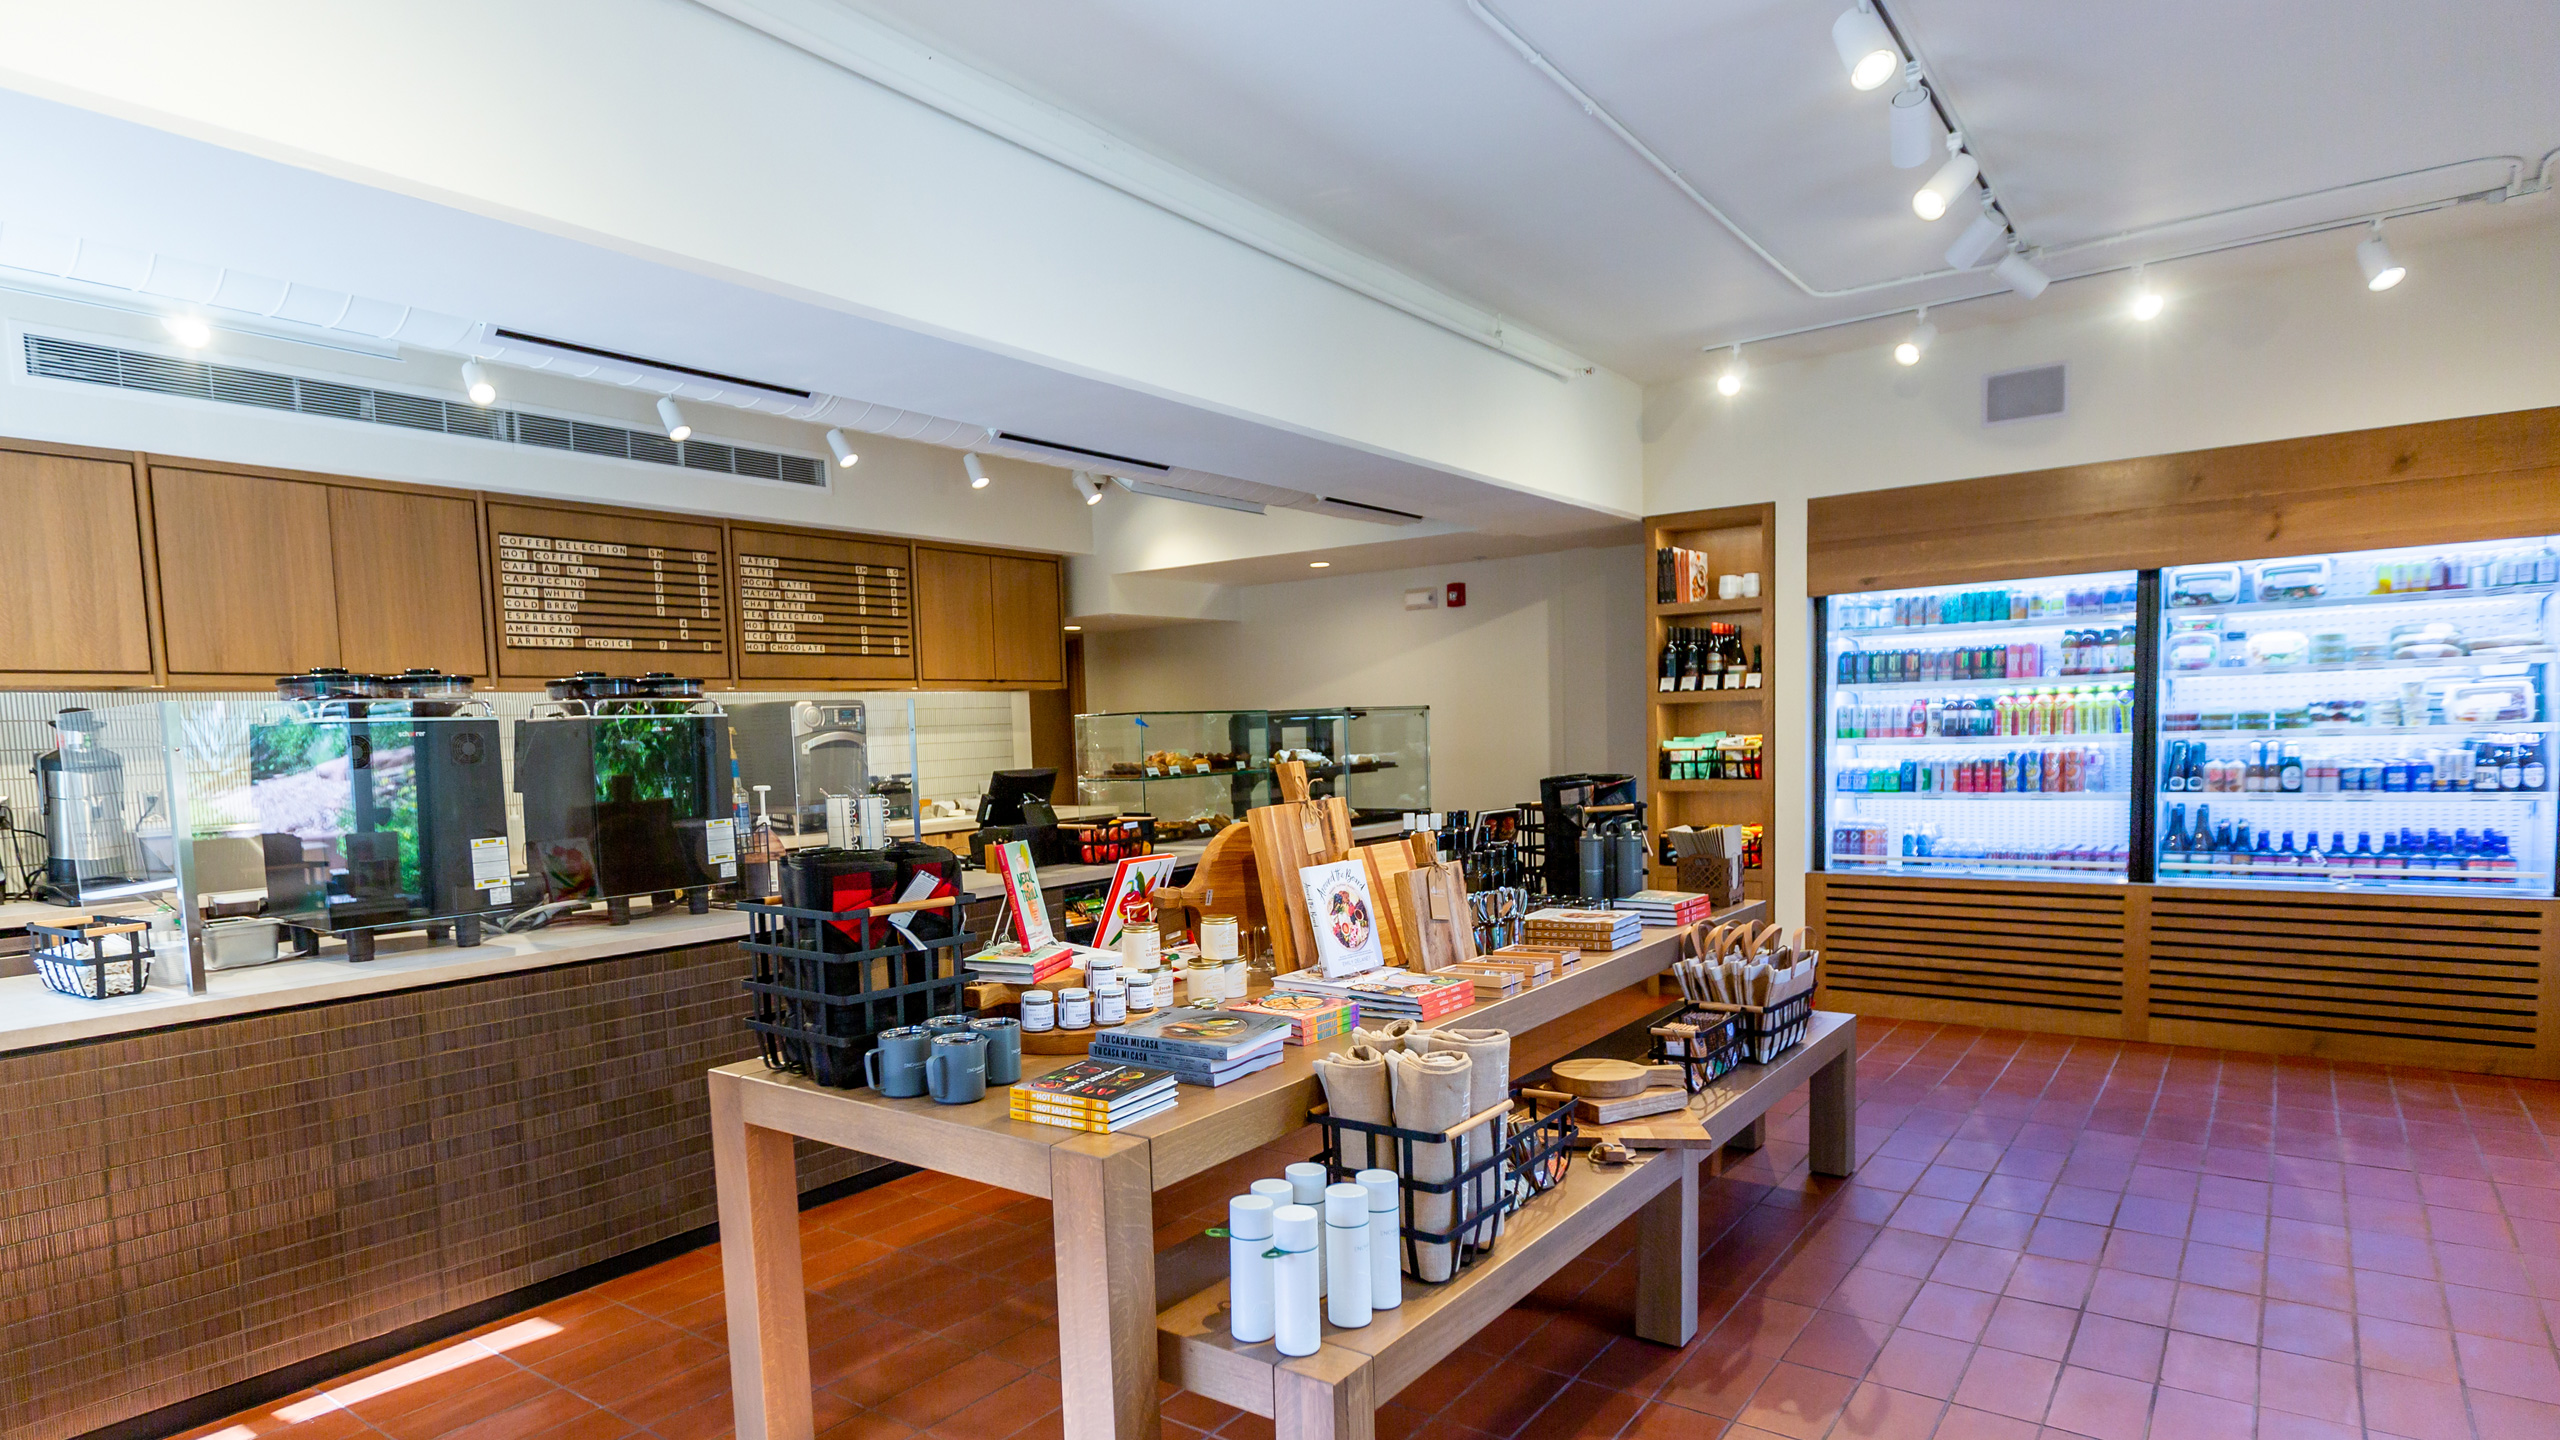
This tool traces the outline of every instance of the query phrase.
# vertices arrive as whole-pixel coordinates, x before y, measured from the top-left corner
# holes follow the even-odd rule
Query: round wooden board
[[[1078,1031],[1051,1030],[1044,1032],[1027,1032],[1022,1035],[1022,1050],[1027,1054],[1058,1056],[1087,1054],[1097,1030],[1089,1028]]]
[[[1623,1060],[1582,1058],[1557,1061],[1550,1071],[1557,1088],[1582,1097],[1599,1099],[1624,1097],[1641,1093],[1653,1082],[1653,1074],[1646,1066]]]

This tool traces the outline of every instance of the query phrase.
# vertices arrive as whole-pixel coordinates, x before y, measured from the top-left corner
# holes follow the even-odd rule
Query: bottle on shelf
[[[1672,692],[1678,688],[1679,672],[1680,630],[1677,626],[1666,630],[1666,637],[1659,656],[1657,672],[1657,692]]]
[[[1763,677],[1762,646],[1755,644],[1752,648],[1752,656],[1744,689],[1762,689]]]

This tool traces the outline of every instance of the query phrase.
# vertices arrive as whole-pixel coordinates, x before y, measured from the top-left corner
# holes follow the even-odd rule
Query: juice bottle
[[[2016,716],[2015,697],[2013,692],[2005,690],[1998,694],[1994,702],[1996,718],[1996,735],[2007,736],[2015,733]]]
[[[2075,749],[2067,749],[2061,753],[2059,768],[2060,789],[2067,793],[2078,792],[2083,789],[2082,751]]]
[[[2052,733],[2054,696],[2053,690],[2048,687],[2036,691],[2029,703],[2028,723],[2024,728],[2026,734],[2040,736]]]

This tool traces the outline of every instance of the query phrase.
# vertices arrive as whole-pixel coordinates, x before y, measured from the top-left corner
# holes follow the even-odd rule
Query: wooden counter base
[[[2560,1078],[2560,902],[2487,896],[2395,895],[2176,886],[2057,884],[1831,873],[1808,876],[1808,908],[1825,961],[1821,1006],[1885,1017],[2543,1078]]]

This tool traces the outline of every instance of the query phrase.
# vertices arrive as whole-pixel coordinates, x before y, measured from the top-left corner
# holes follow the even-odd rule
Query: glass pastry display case
[[[2545,896],[2553,895],[2552,682],[2560,551],[2546,538],[2175,567],[2163,572],[2159,676],[2158,879],[2167,883]]]
[[[1829,713],[1821,762],[1828,870],[2073,881],[2122,880],[2128,869],[2138,574],[2121,572],[1830,596],[1823,604]]]
[[[1429,811],[1429,711],[1427,706],[1371,706],[1270,711],[1272,758],[1295,759],[1308,764],[1311,794],[1342,794],[1358,820],[1392,820],[1405,813]]]
[[[1270,723],[1267,712],[1214,710],[1084,714],[1076,718],[1077,791],[1080,804],[1114,806],[1125,812],[1153,815],[1157,840],[1201,838],[1237,821],[1251,808],[1272,802]]]

